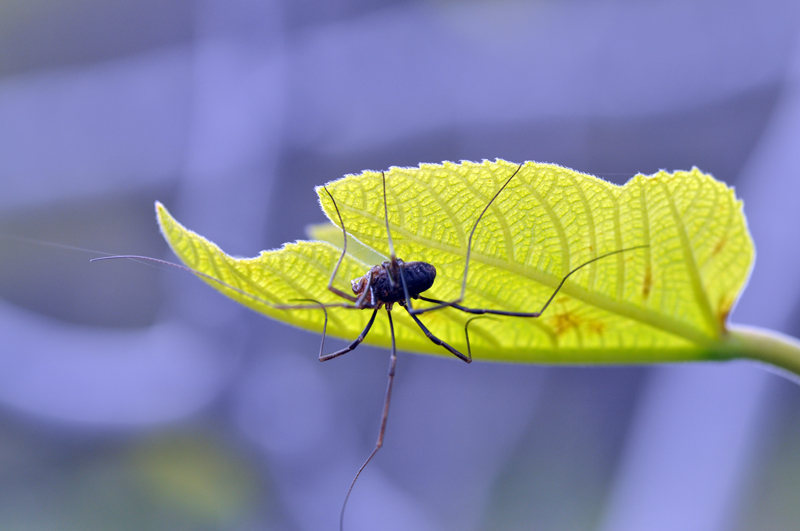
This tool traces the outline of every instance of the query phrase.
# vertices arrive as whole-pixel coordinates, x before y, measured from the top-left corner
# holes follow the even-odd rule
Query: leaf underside
[[[644,245],[591,263],[570,277],[541,318],[494,317],[476,319],[468,326],[474,359],[539,363],[630,363],[714,359],[724,336],[727,317],[749,275],[755,252],[741,207],[731,188],[698,170],[635,176],[622,187],[557,165],[527,162],[492,204],[474,231],[464,306],[526,312],[538,311],[568,271],[602,254]],[[490,199],[520,165],[499,161],[423,164],[418,168],[392,168],[385,172],[389,224],[397,256],[406,261],[426,261],[437,268],[435,285],[422,295],[443,300],[454,300],[460,292],[470,231]],[[275,309],[270,304],[314,305],[309,300],[328,303],[347,302],[327,290],[329,277],[341,253],[341,230],[316,229],[316,237],[340,242],[299,241],[245,260],[226,255],[214,244],[179,225],[159,203],[156,212],[163,233],[177,255],[189,268],[222,281],[204,280],[233,299],[273,318],[320,333],[324,314],[319,308]],[[381,173],[369,171],[326,184],[340,211],[348,236],[348,250],[333,285],[350,294],[350,280],[364,275],[377,256],[389,257]],[[432,333],[466,353],[464,325],[471,316],[450,307],[419,316]],[[393,313],[399,349],[451,355],[429,341],[401,307],[396,304]],[[329,308],[328,334],[352,341],[363,329],[373,310]],[[379,315],[365,342],[386,347],[391,343],[387,318]],[[333,202],[321,186],[316,189],[325,214],[339,226]],[[415,307],[429,304],[414,300]]]

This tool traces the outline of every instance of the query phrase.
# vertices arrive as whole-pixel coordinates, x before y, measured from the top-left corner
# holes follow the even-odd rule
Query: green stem
[[[743,358],[761,361],[789,371],[795,375],[800,376],[800,340],[778,332],[749,326],[735,325],[729,328],[727,337],[724,341],[726,348],[725,355],[734,358]]]

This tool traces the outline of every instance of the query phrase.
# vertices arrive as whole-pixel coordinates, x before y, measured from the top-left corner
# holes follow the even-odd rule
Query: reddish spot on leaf
[[[561,336],[570,330],[579,326],[580,322],[574,314],[568,311],[555,314],[550,320],[551,324],[556,335]]]
[[[588,330],[593,333],[597,335],[602,335],[604,332],[606,324],[601,321],[590,321],[587,325]]]
[[[652,288],[652,270],[649,264],[646,268],[642,288],[642,294],[644,299],[648,298]]]

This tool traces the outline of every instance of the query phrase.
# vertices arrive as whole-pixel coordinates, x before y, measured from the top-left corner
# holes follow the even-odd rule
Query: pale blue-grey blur
[[[348,173],[446,160],[499,158],[555,162],[620,183],[637,173],[698,167],[735,186],[743,199],[758,253],[756,269],[732,320],[800,335],[800,3],[785,0],[625,1],[198,0],[44,1],[6,0],[0,11],[0,530],[335,530],[346,486],[374,443],[383,399],[387,351],[365,347],[327,364],[317,362],[318,336],[269,321],[227,300],[188,274],[131,262],[87,263],[94,254],[20,241],[26,237],[113,253],[136,253],[171,259],[154,223],[153,202],[161,199],[182,222],[235,254],[248,256],[304,236],[304,225],[323,220],[312,187]],[[474,363],[401,353],[386,443],[353,492],[346,530],[476,531],[480,530],[729,531],[793,529],[800,523],[800,392],[795,384],[750,362],[641,368],[557,368]]]

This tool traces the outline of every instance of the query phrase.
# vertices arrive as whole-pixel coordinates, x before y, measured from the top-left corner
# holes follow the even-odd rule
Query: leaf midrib
[[[716,340],[695,328],[651,310],[623,302],[615,301],[566,282],[560,291],[599,309],[618,314],[631,320],[645,324],[688,340],[700,346],[707,347],[715,344]],[[518,264],[506,262],[473,250],[471,254],[471,260],[504,270],[547,286],[555,288],[562,279],[530,268],[528,272]],[[389,224],[393,234],[400,234],[409,241],[447,253],[463,257],[463,251],[439,241],[429,240],[403,228]],[[340,209],[370,220],[375,223],[383,222],[367,212],[352,208],[348,205],[340,205]],[[362,234],[359,239],[370,242],[374,248],[376,242],[384,243]]]

